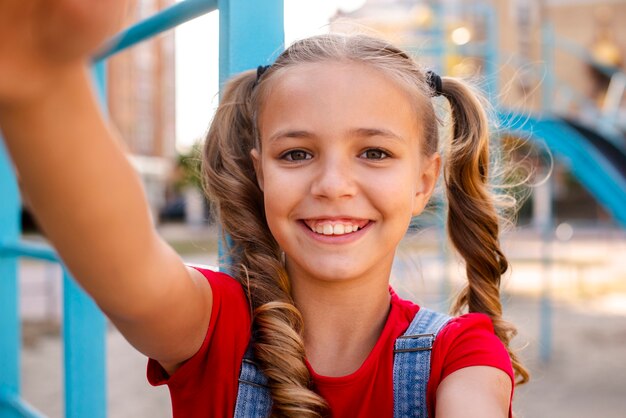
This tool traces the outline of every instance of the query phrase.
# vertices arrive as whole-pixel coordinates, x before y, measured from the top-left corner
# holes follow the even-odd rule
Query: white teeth
[[[319,234],[328,235],[342,235],[350,233],[355,232],[359,229],[358,225],[346,224],[332,224],[327,223],[323,224],[318,224],[310,228],[315,232]]]

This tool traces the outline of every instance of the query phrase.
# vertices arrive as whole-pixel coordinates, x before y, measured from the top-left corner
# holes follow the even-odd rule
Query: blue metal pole
[[[433,26],[432,35],[436,60],[436,66],[435,71],[439,74],[444,75],[446,70],[446,60],[448,53],[445,25],[445,14],[444,5],[438,2],[431,5],[435,18],[435,22]]]
[[[240,72],[273,62],[282,50],[284,46],[284,13],[282,0],[267,0],[262,2],[254,0],[219,0],[220,26],[220,41],[219,64],[220,87],[231,76]]]
[[[107,58],[142,41],[150,38],[181,24],[217,9],[217,0],[187,0],[176,4],[151,17],[140,22],[117,35],[108,42],[100,53],[96,54],[94,60],[99,61]]]
[[[544,114],[550,114],[552,111],[552,101],[555,90],[555,79],[554,56],[554,32],[551,23],[547,21],[543,21],[541,30],[542,40],[542,58],[544,62],[545,73],[543,83],[542,94],[541,109]]]
[[[499,86],[499,78],[498,35],[498,24],[493,7],[487,6],[482,7],[484,15],[486,19],[487,33],[486,37],[485,66],[485,73],[487,85],[487,94],[490,101],[494,106],[497,105]]]
[[[548,216],[542,223],[541,227],[542,247],[542,291],[540,301],[540,333],[539,337],[540,347],[540,359],[545,363],[550,360],[552,351],[552,331],[553,311],[551,293],[551,277],[553,264],[552,259],[553,223],[552,197],[553,193],[553,179],[551,175],[546,181],[547,193],[549,201],[547,206]]]
[[[21,416],[10,406],[8,400],[12,397],[19,397],[20,391],[20,369],[21,331],[19,313],[19,303],[17,259],[15,255],[9,255],[0,247],[0,416],[10,418]],[[20,211],[21,205],[19,193],[15,176],[3,142],[0,136],[0,188],[2,195],[0,202],[0,241],[7,242],[17,242],[20,234]]]
[[[107,413],[105,336],[106,322],[105,317],[94,302],[75,282],[64,266],[63,273],[63,325],[65,382],[65,409],[67,418],[79,418],[84,417],[105,418]],[[99,63],[94,67],[93,72],[96,83],[97,92],[101,103],[106,104],[106,68],[104,63]]]
[[[219,69],[220,93],[226,81],[232,76],[243,71],[273,62],[280,53],[284,47],[284,13],[283,0],[267,0],[262,2],[253,0],[218,0],[219,12],[220,37],[219,52]],[[222,263],[229,264],[226,251],[220,238],[218,251],[222,270],[224,270]]]
[[[93,300],[78,286],[64,267],[63,272],[63,330],[65,369],[65,417],[70,418],[80,418],[84,417],[103,418],[107,417],[105,354],[105,318]]]

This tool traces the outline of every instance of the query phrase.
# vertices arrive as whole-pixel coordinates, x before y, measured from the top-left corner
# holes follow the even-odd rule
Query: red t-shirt
[[[167,384],[170,391],[174,417],[233,417],[241,362],[250,338],[250,323],[249,306],[240,284],[228,275],[197,267],[209,281],[213,294],[213,307],[209,327],[204,341],[198,352],[186,362],[170,377],[154,359],[149,360],[147,373],[149,382],[153,385]],[[391,305],[387,321],[377,342],[367,358],[357,371],[347,376],[337,377],[321,376],[314,372],[308,364],[316,391],[328,402],[333,417],[393,417],[393,387],[392,374],[394,342],[408,327],[419,307],[411,302],[402,300],[392,290]],[[491,320],[484,314],[468,314],[454,319],[443,329],[434,343],[431,359],[431,372],[427,390],[428,409],[434,412],[436,391],[440,382],[451,373],[465,367],[483,365],[495,367],[504,371],[513,378],[512,366],[507,352],[500,340],[494,335]]]

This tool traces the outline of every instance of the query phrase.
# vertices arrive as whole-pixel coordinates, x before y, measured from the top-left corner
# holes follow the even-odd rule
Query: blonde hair
[[[206,139],[202,167],[205,190],[213,202],[224,232],[229,235],[230,273],[241,282],[250,303],[253,317],[252,341],[256,360],[267,377],[273,402],[272,416],[320,417],[327,412],[326,402],[310,388],[310,375],[306,366],[303,339],[303,320],[290,295],[290,282],[281,260],[280,248],[270,231],[265,218],[263,196],[258,184],[250,153],[261,146],[257,130],[257,116],[274,78],[280,77],[280,73],[301,64],[329,61],[358,62],[379,70],[414,93],[416,112],[421,121],[424,155],[431,155],[438,150],[438,132],[437,119],[429,97],[433,94],[426,80],[424,71],[405,53],[384,41],[369,36],[328,34],[308,38],[297,42],[285,50],[258,81],[255,71],[247,71],[232,78],[225,87],[222,99]],[[483,312],[491,317],[497,335],[507,347],[516,329],[502,320],[499,293],[500,278],[509,265],[501,251],[498,238],[499,228],[498,216],[488,186],[488,132],[486,115],[475,94],[462,82],[453,78],[443,78],[442,92],[451,105],[453,129],[452,141],[445,169],[449,211],[448,230],[451,241],[466,261],[468,284],[456,302],[453,311]],[[526,382],[528,374],[513,352],[509,351],[519,382]]]

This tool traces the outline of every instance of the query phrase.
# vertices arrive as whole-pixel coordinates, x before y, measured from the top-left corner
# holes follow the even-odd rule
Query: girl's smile
[[[381,283],[387,283],[396,246],[407,230],[411,217],[421,212],[428,199],[438,173],[439,157],[423,157],[416,107],[406,91],[388,77],[370,67],[350,62],[326,62],[299,65],[297,71],[288,70],[268,86],[268,94],[263,98],[258,119],[261,148],[252,152],[260,185],[264,192],[265,212],[271,232],[287,256],[287,268],[292,284],[303,278],[335,282],[370,277]]]
[[[301,223],[306,230],[311,238],[320,242],[330,244],[344,244],[355,241],[365,234],[367,230],[373,223],[373,221],[367,220],[361,220],[341,217],[337,219],[329,218],[312,219],[302,220]]]
[[[329,235],[342,235],[354,232],[365,227],[369,222],[369,220],[363,220],[339,217],[338,218],[326,217],[322,217],[317,219],[307,219],[303,221],[310,230],[318,234]]]

